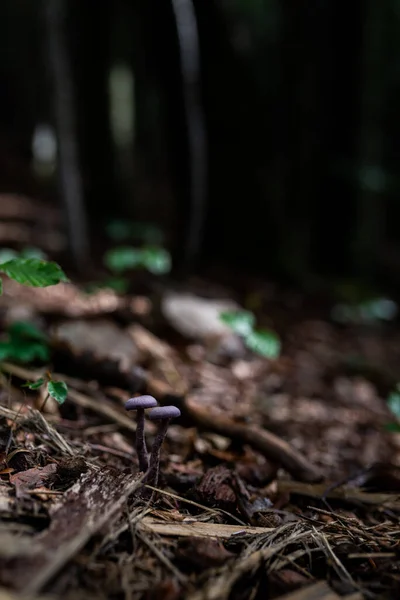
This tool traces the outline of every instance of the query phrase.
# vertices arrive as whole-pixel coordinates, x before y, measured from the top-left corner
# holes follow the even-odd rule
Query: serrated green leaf
[[[396,392],[392,392],[387,400],[387,404],[389,409],[392,413],[394,415],[398,418],[400,419],[400,393]]]
[[[156,275],[167,274],[171,269],[171,257],[168,251],[163,248],[159,247],[146,247],[142,249],[142,265],[150,272]]]
[[[142,250],[129,246],[121,246],[108,251],[104,257],[104,263],[112,272],[120,273],[124,271],[142,266]]]
[[[67,384],[63,381],[53,381],[53,380],[48,383],[47,390],[50,396],[56,400],[59,405],[63,404],[67,397],[68,393],[68,389]]]
[[[44,384],[45,380],[43,377],[34,382],[27,382],[23,384],[22,383],[22,387],[26,387],[32,390],[36,390],[38,389]]]
[[[55,285],[60,282],[65,282],[69,281],[65,274],[59,266],[59,265],[53,262],[48,262],[33,258],[27,259],[21,259],[17,258],[0,264],[0,271],[6,274],[7,276],[21,284],[34,287],[45,287]]]
[[[248,311],[242,311],[238,312],[230,311],[221,313],[220,317],[221,321],[230,327],[233,331],[239,335],[246,337],[252,332],[255,322],[255,318],[254,314]]]
[[[251,332],[245,339],[247,347],[258,354],[270,359],[274,359],[278,357],[280,353],[281,345],[279,338],[274,332],[267,330],[257,330]]]

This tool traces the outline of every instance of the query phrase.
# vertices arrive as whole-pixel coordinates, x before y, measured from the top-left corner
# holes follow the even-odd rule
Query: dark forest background
[[[19,193],[63,206],[71,251],[78,261],[89,257],[105,222],[117,217],[155,223],[163,229],[177,268],[186,261],[192,269],[217,263],[274,277],[281,276],[301,281],[316,273],[323,277],[349,276],[396,285],[400,282],[400,243],[398,234],[400,179],[400,2],[396,0],[229,0],[194,0],[186,2],[153,0],[1,0],[0,11],[0,193]],[[201,69],[195,82],[185,81],[177,6],[196,13]],[[43,132],[55,134],[58,150],[57,169],[45,170]],[[185,48],[184,56],[198,43],[194,37]],[[41,169],[31,167],[41,161]]]

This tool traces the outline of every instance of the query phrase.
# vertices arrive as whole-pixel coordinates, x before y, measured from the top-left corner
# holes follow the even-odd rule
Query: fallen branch
[[[297,481],[290,481],[278,480],[278,491],[281,492],[291,493],[314,498],[338,499],[350,502],[361,503],[371,505],[376,505],[382,508],[394,511],[400,511],[400,495],[391,493],[374,493],[366,492],[356,487],[344,486],[333,488],[328,484],[309,484]]]
[[[274,434],[257,426],[238,423],[218,413],[202,407],[189,396],[182,400],[180,408],[183,414],[190,418],[199,428],[220,434],[237,441],[247,444],[261,453],[267,458],[279,464],[295,478],[305,482],[316,482],[321,481],[322,477],[318,469],[303,456],[298,450],[294,449],[291,445]]]

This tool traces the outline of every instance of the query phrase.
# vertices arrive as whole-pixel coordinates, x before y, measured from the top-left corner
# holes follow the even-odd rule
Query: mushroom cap
[[[148,418],[153,421],[160,420],[171,419],[179,417],[181,415],[181,411],[177,407],[173,406],[162,406],[153,409],[148,415]]]
[[[157,402],[155,398],[149,395],[138,396],[130,399],[125,403],[125,409],[129,411],[132,410],[152,408],[157,406]]]

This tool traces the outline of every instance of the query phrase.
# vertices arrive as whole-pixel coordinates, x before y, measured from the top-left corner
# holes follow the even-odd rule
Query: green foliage
[[[225,312],[220,315],[221,321],[227,325],[236,333],[241,336],[248,336],[253,330],[255,323],[255,317],[253,313],[249,311],[242,311],[240,312]]]
[[[123,294],[127,293],[129,286],[129,282],[126,278],[122,277],[111,277],[103,281],[97,282],[92,282],[86,286],[86,292],[91,293],[95,292],[100,289],[104,289],[106,288],[114,290],[116,293]]]
[[[32,324],[25,322],[14,322],[8,329],[6,340],[0,341],[0,360],[11,360],[23,363],[29,363],[35,360],[39,360],[45,362],[49,359],[50,354],[46,336]]]
[[[254,352],[270,359],[275,359],[280,355],[281,345],[278,335],[272,331],[265,329],[254,329],[255,321],[255,315],[249,311],[241,311],[239,312],[227,312],[221,313],[220,317],[221,321],[227,325],[237,334],[243,338],[247,347]]]
[[[278,357],[280,353],[281,345],[279,338],[275,333],[269,330],[254,330],[246,338],[246,345],[253,351],[267,358],[274,359]]]
[[[400,384],[397,384],[396,389],[389,396],[387,403],[388,407],[390,411],[396,419],[396,422],[390,423],[387,425],[386,429],[393,432],[400,432]]]
[[[44,402],[42,408],[44,407],[49,397],[52,397],[58,404],[62,405],[67,398],[68,393],[68,389],[67,384],[63,381],[53,380],[50,374],[47,374],[46,377],[40,377],[37,381],[33,382],[26,382],[22,387],[27,387],[32,390],[37,390],[45,385],[47,394]]]
[[[156,275],[167,274],[171,269],[171,258],[169,253],[164,249],[160,247],[153,246],[151,247],[149,246],[142,249],[142,259],[143,267],[147,269],[150,272]]]
[[[0,272],[2,272],[12,279],[24,285],[35,287],[45,287],[54,285],[60,282],[65,282],[69,281],[60,267],[54,262],[49,262],[34,258],[23,259],[21,258],[14,258],[0,264]]]
[[[163,248],[155,246],[146,246],[142,248],[136,248],[132,246],[122,246],[109,250],[104,257],[104,263],[112,272],[119,273],[132,269],[138,268],[142,268],[146,269],[152,273],[157,275],[164,274],[170,271],[171,267],[171,259],[169,253]]]
[[[47,256],[41,249],[33,247],[26,247],[24,248],[23,248],[20,254],[20,258],[24,258],[26,259],[31,258],[35,258],[41,260],[47,260]]]
[[[8,330],[11,335],[17,337],[39,341],[46,343],[47,341],[47,336],[40,330],[36,326],[29,322],[23,321],[15,321],[9,326]]]
[[[14,251],[9,249],[3,249],[0,253],[1,260],[0,265],[0,271],[12,279],[24,285],[35,287],[45,287],[56,284],[62,281],[69,281],[60,266],[53,262],[48,262],[36,257],[26,258],[19,256],[13,256]],[[31,323],[23,322],[14,322],[8,329],[6,338],[0,342],[0,360],[12,360],[23,363],[29,363],[35,360],[48,361],[50,354],[46,336]],[[24,256],[40,255],[36,249],[28,248],[24,250]],[[2,292],[2,282],[0,278],[0,295]]]
[[[67,385],[64,381],[60,381],[50,380],[47,385],[47,389],[49,396],[56,400],[59,405],[63,404],[67,397],[68,393],[68,389]]]
[[[396,303],[389,299],[385,298],[373,298],[359,303],[351,304],[342,303],[335,306],[332,311],[332,318],[337,322],[349,324],[371,324],[380,321],[391,321],[396,317],[397,311],[397,307]]]
[[[0,251],[0,263],[3,263],[18,257],[18,253],[14,250],[9,248],[1,248]]]
[[[137,268],[141,266],[141,253],[140,249],[128,246],[121,246],[110,250],[105,254],[104,259],[105,264],[112,272],[119,273],[132,269]]]
[[[34,382],[26,382],[26,383],[21,386],[23,387],[27,387],[32,390],[36,390],[38,389],[44,384],[45,380],[43,377]]]
[[[46,254],[40,249],[35,247],[25,247],[19,252],[13,249],[7,248],[0,248],[0,263],[8,262],[10,260],[18,258],[24,259],[35,258],[41,260],[46,260],[47,258]]]
[[[398,310],[397,304],[390,299],[380,295],[372,288],[364,283],[357,280],[347,280],[339,282],[335,285],[333,291],[339,302],[333,308],[331,314],[332,319],[338,322],[346,324],[372,324],[381,321],[391,321],[396,317]]]
[[[164,236],[161,230],[156,225],[149,223],[134,222],[123,219],[116,219],[107,224],[106,230],[107,234],[114,242],[122,242],[132,240],[140,240],[148,244],[153,244],[158,245],[162,244],[164,240]]]

